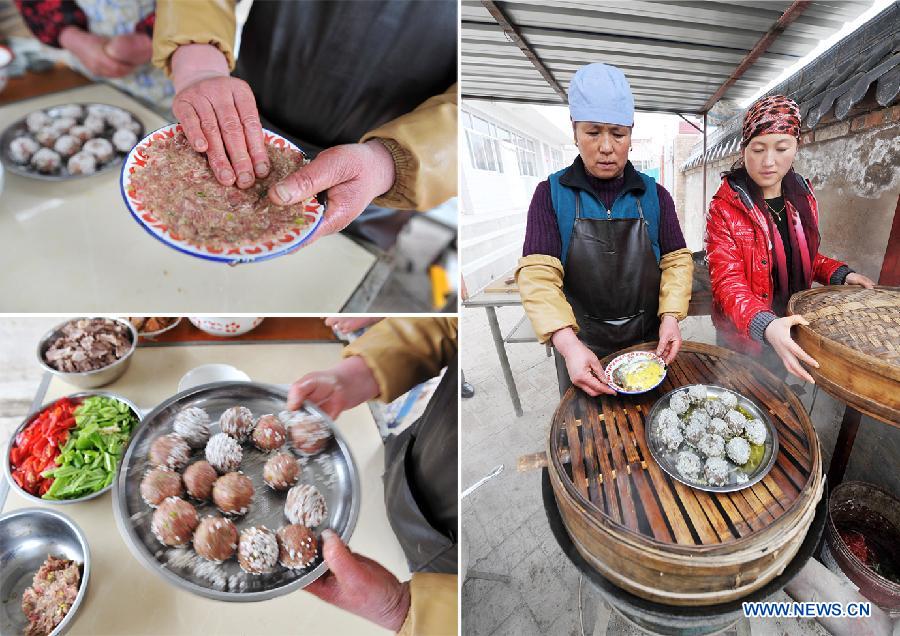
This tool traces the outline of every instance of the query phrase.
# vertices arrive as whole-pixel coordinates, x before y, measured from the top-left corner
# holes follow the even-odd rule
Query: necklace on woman
[[[781,216],[786,210],[786,203],[781,210],[775,210],[766,200],[766,206],[770,213],[775,218],[776,222],[781,223]]]

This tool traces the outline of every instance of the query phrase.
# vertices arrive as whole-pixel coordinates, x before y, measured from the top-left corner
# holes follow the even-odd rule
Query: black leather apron
[[[457,389],[458,362],[455,358],[447,369],[422,416],[401,434],[388,439],[385,444],[384,492],[389,521],[400,543],[412,572],[457,573],[458,513],[457,442],[458,438]]]
[[[582,217],[580,199],[578,194],[575,200],[575,219],[569,243],[562,290],[572,308],[579,328],[578,338],[600,358],[620,349],[658,338],[659,320],[657,315],[661,272],[651,244],[639,199],[637,203],[640,219],[591,219]],[[556,366],[561,396],[571,384],[563,357],[555,351]]]
[[[457,3],[451,0],[415,1],[401,0],[321,2],[272,1],[254,2],[242,31],[235,75],[247,81],[253,91],[264,126],[283,134],[300,145],[311,156],[332,145],[357,142],[364,133],[413,109],[432,96],[445,92],[457,79]]]

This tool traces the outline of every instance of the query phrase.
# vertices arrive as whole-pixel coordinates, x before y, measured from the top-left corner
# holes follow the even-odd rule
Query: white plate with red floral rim
[[[648,392],[660,385],[667,375],[667,366],[664,360],[651,351],[633,351],[618,356],[609,363],[605,370],[608,384],[620,394],[634,395]]]
[[[148,152],[154,143],[168,139],[183,131],[180,124],[171,124],[152,132],[136,144],[123,163],[120,178],[120,187],[123,198],[132,216],[150,235],[172,248],[194,257],[235,265],[266,260],[293,252],[309,239],[324,218],[325,206],[318,198],[312,197],[304,202],[303,216],[307,222],[301,227],[290,228],[282,236],[269,240],[263,240],[226,247],[209,246],[180,236],[174,233],[169,226],[142,201],[141,194],[132,183],[133,176],[147,166]],[[289,148],[305,156],[301,149],[285,138],[275,133],[263,130],[266,144],[281,148]]]

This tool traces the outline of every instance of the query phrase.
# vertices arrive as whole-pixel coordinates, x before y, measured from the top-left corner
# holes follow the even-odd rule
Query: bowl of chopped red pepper
[[[134,431],[141,422],[140,412],[134,404],[122,397],[106,392],[91,391],[78,393],[58,399],[26,417],[14,433],[4,457],[4,471],[11,487],[27,499],[51,503],[74,503],[97,497],[112,487],[119,465]]]

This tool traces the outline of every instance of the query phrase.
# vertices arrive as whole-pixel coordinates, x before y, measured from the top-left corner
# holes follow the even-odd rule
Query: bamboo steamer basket
[[[800,292],[791,297],[787,310],[790,315],[801,314],[810,324],[796,326],[795,341],[819,363],[820,367],[808,369],[818,384],[829,393],[861,412],[887,423],[900,427],[900,288],[878,287],[870,290],[857,286],[826,286]]]
[[[645,599],[674,606],[714,605],[735,600],[755,591],[780,574],[796,554],[812,522],[824,486],[818,438],[800,402],[785,384],[747,357],[710,345],[685,341],[677,359],[669,365],[666,380],[655,390],[642,395],[592,398],[573,387],[568,390],[553,417],[548,443],[549,475],[561,517],[579,553],[606,578],[623,589]],[[755,401],[772,418],[779,436],[779,449],[774,468],[756,485],[731,493],[712,493],[693,489],[667,476],[650,455],[645,436],[645,420],[657,398],[672,389],[694,383],[716,384],[736,391]],[[626,350],[652,350],[656,344],[646,343]]]

